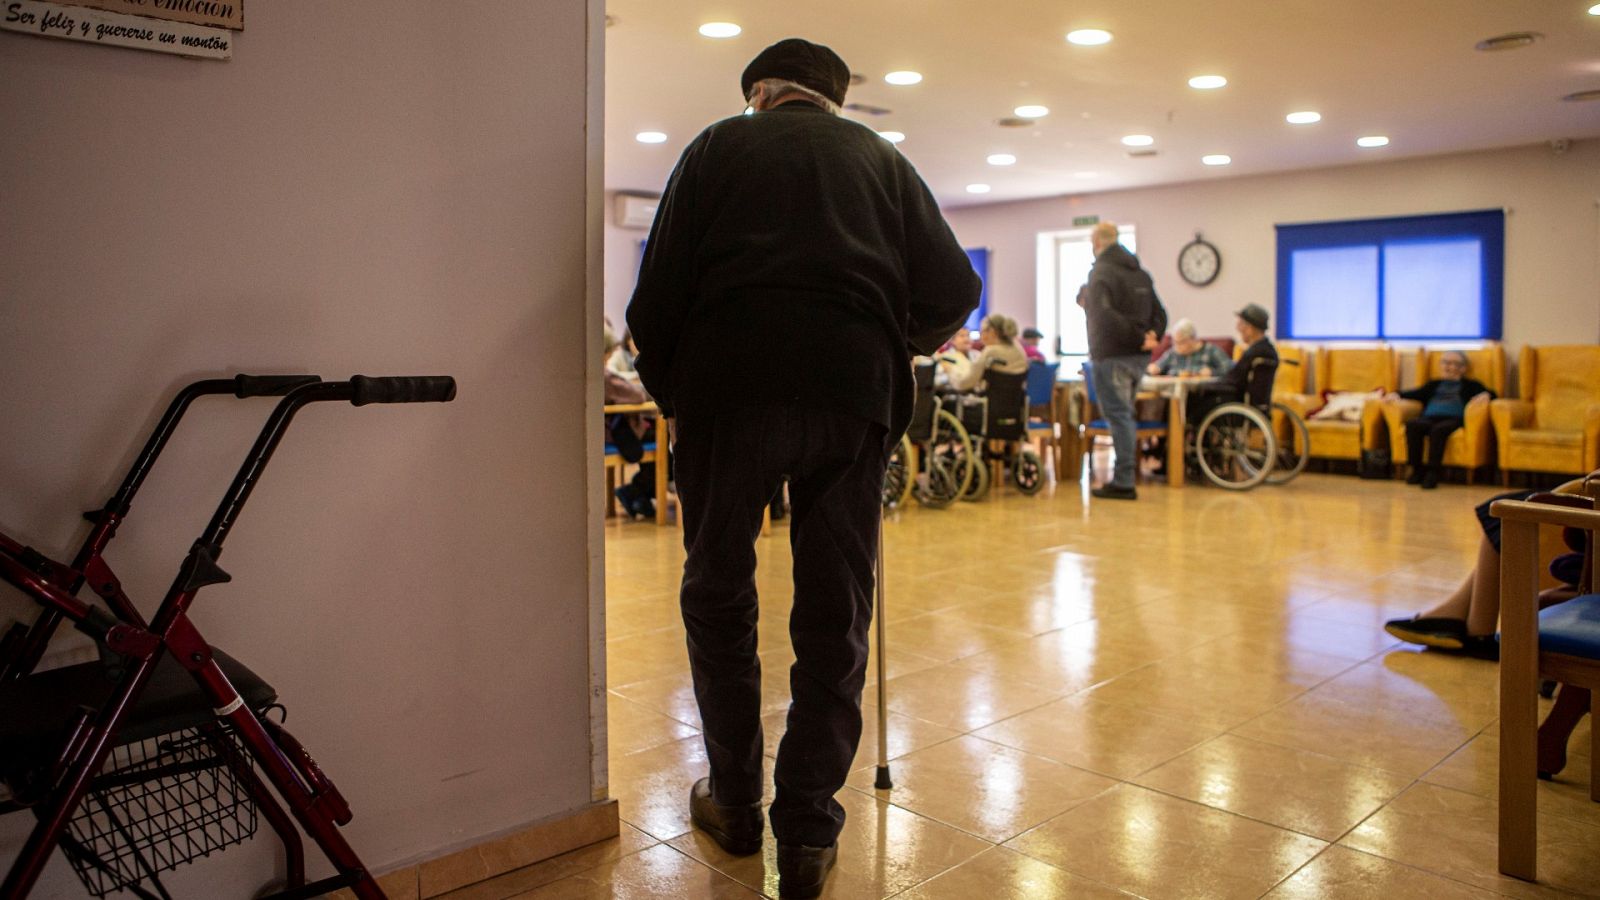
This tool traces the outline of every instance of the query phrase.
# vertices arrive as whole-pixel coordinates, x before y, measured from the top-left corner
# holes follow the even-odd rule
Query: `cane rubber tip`
[[[893,784],[888,766],[878,766],[876,772],[875,789],[884,790],[889,790],[893,788]]]

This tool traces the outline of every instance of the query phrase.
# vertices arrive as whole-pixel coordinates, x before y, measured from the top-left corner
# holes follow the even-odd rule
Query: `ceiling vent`
[[[843,109],[849,111],[871,116],[882,116],[890,114],[893,110],[865,103],[853,102],[845,105]]]
[[[996,124],[1001,127],[1008,128],[1017,128],[1028,127],[1034,124],[1036,120],[1012,116],[999,119]]]
[[[1151,148],[1142,148],[1128,151],[1126,155],[1131,158],[1153,157],[1158,155],[1158,150]]]
[[[1562,99],[1569,102],[1578,102],[1600,100],[1600,89],[1575,92],[1565,95]]]
[[[1514,32],[1489,38],[1478,42],[1474,47],[1480,51],[1499,51],[1515,49],[1530,46],[1543,36],[1535,32]]]

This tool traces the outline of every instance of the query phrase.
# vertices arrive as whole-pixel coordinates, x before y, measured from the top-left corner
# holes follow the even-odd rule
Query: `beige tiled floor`
[[[1556,782],[1540,784],[1541,885],[1499,877],[1495,864],[1496,671],[1493,664],[1406,649],[1380,630],[1382,620],[1424,608],[1452,587],[1472,563],[1478,532],[1469,509],[1496,489],[1447,486],[1433,493],[1345,477],[1306,475],[1287,487],[1237,494],[1206,487],[1144,486],[1137,504],[1087,503],[1078,489],[1052,488],[1032,499],[1008,491],[980,504],[892,513],[886,529],[890,636],[889,734],[896,789],[873,791],[877,705],[869,687],[863,745],[841,800],[849,816],[828,896],[856,898],[1225,897],[1318,898],[1600,896],[1600,805],[1588,801],[1588,723],[1574,736],[1570,766]],[[626,823],[623,836],[466,890],[463,897],[736,897],[775,892],[771,840],[762,856],[729,859],[687,822],[686,791],[706,767],[674,599],[683,554],[677,529],[616,522],[607,531],[611,789]],[[782,523],[761,544],[763,699],[769,757],[785,727],[789,553]]]

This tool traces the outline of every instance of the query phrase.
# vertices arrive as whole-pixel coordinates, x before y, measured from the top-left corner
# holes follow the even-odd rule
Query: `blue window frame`
[[[965,251],[974,270],[979,276],[982,283],[982,288],[978,306],[969,317],[965,326],[970,332],[979,330],[982,320],[987,314],[989,303],[989,258],[990,252],[988,248],[967,248]]]
[[[1500,339],[1502,335],[1504,251],[1504,213],[1500,209],[1459,213],[1277,226],[1277,318],[1280,337],[1308,340],[1429,340]]]

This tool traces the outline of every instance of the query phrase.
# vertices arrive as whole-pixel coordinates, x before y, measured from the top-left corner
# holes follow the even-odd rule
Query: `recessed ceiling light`
[[[1204,165],[1211,166],[1224,166],[1231,163],[1231,157],[1224,154],[1213,154],[1203,156],[1201,161]]]
[[[898,144],[906,139],[905,134],[897,131],[881,131],[877,132],[880,137],[894,144]]]
[[[1513,32],[1481,40],[1474,45],[1476,50],[1488,52],[1501,51],[1521,48],[1531,45],[1542,37],[1541,33],[1533,32]]]
[[[1140,147],[1149,146],[1154,143],[1154,139],[1151,135],[1137,134],[1132,134],[1126,136],[1121,139],[1121,143],[1126,146],[1133,147]]]
[[[1298,111],[1290,113],[1286,117],[1286,121],[1291,124],[1311,124],[1319,122],[1322,118],[1321,114],[1313,111]]]
[[[1190,87],[1203,90],[1217,89],[1226,86],[1227,80],[1224,76],[1218,75],[1199,75],[1190,78],[1188,81]]]
[[[1587,11],[1589,15],[1596,16],[1600,16],[1600,3],[1590,7]]]
[[[1008,153],[990,154],[987,158],[988,163],[995,166],[1009,166],[1015,164],[1017,160],[1016,156]]]
[[[891,84],[898,85],[913,85],[919,83],[923,80],[923,76],[919,72],[902,70],[888,73],[885,77],[885,81]]]
[[[1034,119],[1043,117],[1049,114],[1049,109],[1041,105],[1025,105],[1014,108],[1014,115],[1027,119]]]
[[[699,26],[698,33],[709,38],[729,38],[739,35],[743,29],[738,25],[730,22],[709,22]]]
[[[1073,173],[1073,177],[1080,179],[1090,179],[1098,177],[1099,173],[1092,171],[1080,171]]]
[[[975,183],[966,185],[966,192],[974,194],[985,194],[991,191],[990,185],[981,183]]]
[[[1359,137],[1356,142],[1359,147],[1368,148],[1382,147],[1389,144],[1389,139],[1387,136],[1376,135]]]
[[[668,139],[665,133],[657,131],[644,131],[636,134],[636,140],[641,143],[652,144],[658,144],[663,143]]]
[[[1576,102],[1600,100],[1600,89],[1575,92],[1565,95],[1561,99],[1570,102]]]
[[[1079,29],[1069,32],[1066,36],[1067,41],[1073,44],[1081,46],[1094,46],[1108,44],[1112,39],[1112,34],[1108,31],[1101,29]]]

